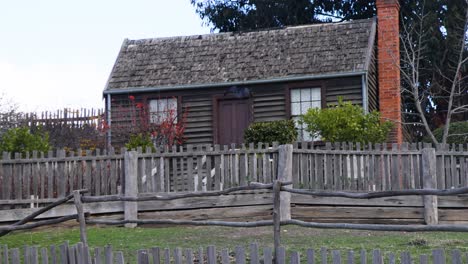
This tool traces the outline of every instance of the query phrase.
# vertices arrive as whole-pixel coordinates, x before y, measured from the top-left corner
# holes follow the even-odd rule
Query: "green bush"
[[[277,142],[281,144],[285,144],[294,142],[297,138],[298,134],[295,127],[293,120],[279,120],[281,121],[263,122],[259,122],[251,124],[244,132],[244,141],[247,143],[270,143]]]
[[[155,151],[155,147],[152,141],[151,137],[149,133],[141,133],[137,134],[134,134],[130,135],[130,139],[129,140],[125,145],[126,148],[130,150],[135,150],[139,147],[143,148],[142,149],[142,150],[146,150],[147,146],[151,148],[153,152]]]
[[[12,128],[3,134],[0,140],[0,151],[15,153],[15,152],[24,154],[28,152],[35,151],[46,152],[50,150],[49,135],[38,128],[33,134],[28,127],[21,127],[19,128]]]
[[[322,141],[335,142],[345,142],[376,143],[386,141],[389,132],[391,131],[393,124],[389,121],[381,123],[380,118],[380,114],[376,111],[366,114],[360,106],[354,105],[350,102],[344,102],[340,97],[338,105],[323,109],[313,108],[309,109],[307,113],[302,118],[302,122],[306,125],[306,130],[314,137],[321,137]]]
[[[454,122],[450,124],[449,131],[449,135],[447,139],[447,143],[450,144],[466,144],[468,141],[468,121],[462,121],[460,122]],[[433,133],[438,142],[442,142],[443,132],[444,126],[434,130]],[[432,142],[429,136],[427,136],[422,140],[426,142],[433,143]]]

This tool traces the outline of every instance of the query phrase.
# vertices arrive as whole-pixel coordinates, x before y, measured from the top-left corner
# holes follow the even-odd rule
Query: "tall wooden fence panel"
[[[3,153],[3,158],[0,162],[0,206],[5,209],[9,209],[11,204],[16,204],[16,207],[36,207],[42,204],[53,202],[55,199],[64,197],[70,194],[72,190],[81,189],[88,189],[91,195],[100,195],[117,194],[121,187],[123,155],[115,155],[113,151],[102,153],[98,150],[93,153],[89,151],[82,152],[82,151],[66,153],[63,149],[56,152],[42,153],[34,152],[30,155],[24,157],[20,154],[11,155],[10,153]]]
[[[243,185],[249,182],[271,183],[277,176],[278,145],[271,146],[264,144],[255,145],[251,144],[248,146],[206,145],[175,147],[154,153],[140,153],[138,163],[138,189],[140,193],[152,192],[208,191],[217,190]]]
[[[457,146],[453,145],[452,146],[440,144],[436,146],[436,165],[437,175],[444,175],[444,177],[438,177],[437,182],[438,188],[446,188],[466,186],[468,185],[468,146],[464,149],[462,144]]]
[[[278,145],[256,144],[227,146],[211,145],[183,146],[163,149],[155,152],[138,150],[138,193],[200,191],[220,190],[253,182],[269,183],[277,178],[278,156]],[[421,151],[424,145],[405,143],[399,146],[383,144],[365,145],[347,143],[327,144],[315,147],[309,142],[295,143],[293,150],[293,187],[322,190],[374,191],[385,190],[417,189],[422,188],[422,168]],[[123,187],[123,154],[115,154],[115,150],[105,151],[81,151],[65,153],[62,149],[56,152],[42,153],[33,152],[23,157],[19,154],[3,153],[3,157],[0,161],[0,205],[23,204],[27,206],[34,206],[46,203],[70,193],[74,189],[88,189],[91,195],[117,194]],[[468,145],[453,146],[437,145],[436,150],[437,189],[468,186]]]
[[[423,147],[431,147],[431,145],[413,144],[404,143],[400,145],[394,144],[390,146],[386,144],[365,145],[346,143],[339,143],[333,144],[327,143],[323,146],[314,146],[307,141],[294,144],[293,184],[297,188],[336,190],[369,191],[415,189],[423,188],[422,183],[421,151]],[[439,144],[436,149],[437,161],[437,188],[452,188],[468,186],[468,146],[462,145],[453,146]]]

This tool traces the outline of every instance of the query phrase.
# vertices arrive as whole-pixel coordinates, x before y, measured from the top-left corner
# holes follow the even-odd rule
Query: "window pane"
[[[310,107],[311,109],[311,102],[302,102],[301,105],[301,114],[305,114]]]
[[[300,89],[301,93],[301,100],[302,102],[306,101],[306,102],[311,100],[311,89],[307,88],[303,88],[305,89]]]
[[[300,89],[292,89],[291,92],[291,102],[300,102]]]
[[[167,110],[167,99],[159,99],[158,102],[159,100],[158,108],[158,112],[162,112]]]
[[[310,134],[310,133],[304,130],[303,129],[303,134],[302,136],[304,141],[312,141],[313,139]]]
[[[321,89],[319,88],[314,88],[313,87],[312,92],[311,100],[315,101],[316,100],[321,100]]]
[[[295,117],[291,117],[293,118],[291,119],[295,121],[295,125],[298,126],[300,126],[299,120],[302,118],[299,116],[293,116]]]
[[[171,116],[169,117],[174,120],[171,121],[176,122],[177,122],[177,113],[178,115],[177,108],[177,99],[173,98],[169,98],[171,99],[168,99],[168,111],[171,111],[171,115],[170,116],[168,112],[168,117]]]
[[[321,102],[319,101],[313,101],[311,104],[311,108],[321,108]]]
[[[169,121],[167,120],[168,116],[168,112],[166,111],[162,111],[164,112],[159,112],[160,123],[162,123],[164,121]]]
[[[172,110],[177,111],[177,100],[175,98],[172,98],[168,99],[168,109],[166,110]]]
[[[157,114],[158,108],[158,100],[150,100],[149,106],[150,120],[151,123],[158,123],[158,118]]]
[[[158,100],[150,100],[149,107],[150,114],[151,113],[153,113],[158,111]]]
[[[301,112],[300,104],[302,103],[292,103],[291,110],[291,115],[297,116],[295,115],[299,115],[301,114],[300,110]]]

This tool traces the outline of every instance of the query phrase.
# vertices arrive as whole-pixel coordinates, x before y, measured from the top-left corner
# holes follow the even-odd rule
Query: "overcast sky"
[[[188,0],[82,0],[78,1],[66,0],[0,0],[0,92],[19,104],[21,110],[28,111],[56,110],[66,108],[104,108],[101,94],[124,38],[134,39],[199,34],[209,33],[209,28],[204,26]]]

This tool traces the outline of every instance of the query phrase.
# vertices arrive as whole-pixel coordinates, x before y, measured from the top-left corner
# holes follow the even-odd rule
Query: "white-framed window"
[[[156,124],[161,124],[164,120],[165,122],[168,118],[172,118],[174,123],[177,122],[177,99],[175,98],[163,98],[161,99],[154,99],[149,101],[149,106],[150,122]]]
[[[306,113],[309,108],[321,108],[321,87],[315,87],[313,88],[296,88],[290,90],[291,106],[291,116],[294,121],[295,119],[296,126],[298,133],[298,140],[310,141],[314,140],[306,130],[305,132],[304,126],[297,121],[300,120],[300,116]]]

